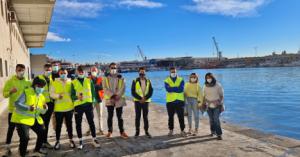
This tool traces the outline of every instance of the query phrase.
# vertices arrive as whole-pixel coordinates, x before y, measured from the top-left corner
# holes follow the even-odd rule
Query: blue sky
[[[255,56],[255,47],[259,56],[269,54],[274,51],[279,52],[286,50],[292,53],[296,53],[300,47],[300,0],[57,0],[46,43],[44,48],[38,49],[31,49],[31,52],[35,54],[46,53],[53,57],[82,63],[99,61],[104,62],[132,60],[140,59],[137,55],[137,50],[136,46],[139,44],[148,58],[158,58],[182,56],[205,57],[210,57],[214,56],[215,50],[213,46],[212,37],[215,36],[225,57],[233,58],[231,57]]]

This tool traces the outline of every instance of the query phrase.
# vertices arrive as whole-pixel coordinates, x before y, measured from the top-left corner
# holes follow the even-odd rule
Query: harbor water
[[[214,73],[217,79],[222,85],[224,89],[225,97],[226,112],[222,114],[222,119],[228,122],[260,130],[269,133],[276,134],[293,138],[300,139],[300,67],[283,67],[278,68],[248,68],[232,69],[186,70],[178,71],[179,75],[185,78],[187,82],[190,73],[195,72],[200,76],[200,83],[203,88],[204,77],[207,72],[211,72]],[[165,105],[165,98],[164,79],[169,75],[168,71],[156,71],[152,72],[148,72],[147,77],[151,79],[154,89],[153,102],[163,105]],[[130,91],[132,80],[138,76],[138,73],[124,73],[123,75],[126,80],[126,96],[132,96]]]

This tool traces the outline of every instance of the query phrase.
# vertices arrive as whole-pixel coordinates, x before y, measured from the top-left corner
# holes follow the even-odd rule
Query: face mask
[[[212,82],[212,79],[207,79],[207,82],[210,83]]]
[[[145,73],[139,73],[140,78],[141,77],[145,77]]]
[[[42,94],[44,90],[44,88],[36,87],[35,90],[37,94]]]
[[[191,82],[195,83],[197,80],[196,78],[191,78]]]
[[[25,73],[25,71],[20,71],[22,72],[17,72],[17,77],[19,78],[23,78]]]
[[[170,77],[171,76],[173,78],[177,77],[177,74],[175,73],[171,73]]]
[[[117,69],[112,69],[110,70],[111,74],[117,74]]]
[[[79,73],[78,78],[84,78],[86,76],[84,74],[80,74]]]
[[[67,75],[65,74],[61,74],[60,77],[61,79],[66,80],[67,79]]]
[[[55,72],[59,71],[59,66],[53,66],[53,71]]]
[[[49,76],[52,74],[52,71],[45,71],[44,75],[48,77]]]
[[[95,77],[97,76],[97,72],[92,72],[91,75]]]

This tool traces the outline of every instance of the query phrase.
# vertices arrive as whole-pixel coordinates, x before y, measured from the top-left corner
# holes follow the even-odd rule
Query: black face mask
[[[139,73],[140,78],[141,77],[145,77],[145,74],[143,73]]]

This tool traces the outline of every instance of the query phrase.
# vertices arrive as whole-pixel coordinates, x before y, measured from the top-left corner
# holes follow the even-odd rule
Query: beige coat
[[[106,78],[105,76],[102,82],[104,93],[104,97],[109,97],[114,96],[112,95],[117,95],[121,97],[122,98],[117,101],[111,101],[111,99],[106,99],[104,98],[104,102],[106,106],[115,106],[116,108],[126,106],[126,102],[125,97],[122,96],[125,94],[125,82],[124,78],[119,78],[116,76],[107,76]],[[122,86],[120,87],[118,87],[118,82],[120,81],[122,82]],[[108,78],[108,83],[107,81]]]

